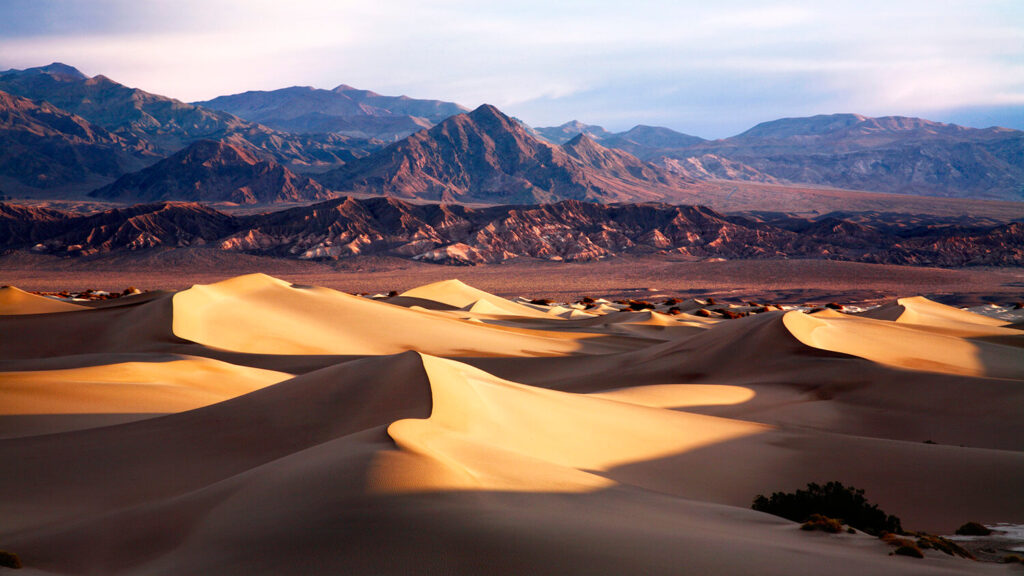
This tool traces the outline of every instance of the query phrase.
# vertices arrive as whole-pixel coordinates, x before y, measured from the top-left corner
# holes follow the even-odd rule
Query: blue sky
[[[0,0],[0,69],[32,67],[58,61],[149,91],[191,101],[248,90],[303,85],[330,88],[343,83],[384,93],[450,100],[472,107],[487,102],[538,127],[576,119],[618,131],[640,124],[661,125],[707,138],[727,137],[768,119],[838,112],[915,116],[976,126],[1002,125],[1024,130],[1024,0],[877,0],[798,2],[731,0],[707,1],[543,1],[383,0],[352,2],[341,0]]]

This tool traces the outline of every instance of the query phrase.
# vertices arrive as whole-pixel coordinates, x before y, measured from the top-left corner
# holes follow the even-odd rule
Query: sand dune
[[[526,356],[564,354],[589,351],[606,352],[621,349],[602,345],[598,336],[550,334],[459,322],[436,315],[382,303],[323,288],[298,287],[264,275],[249,275],[211,285],[198,285],[174,295],[173,332],[179,337],[213,347],[242,352],[272,354],[339,354],[362,355],[390,354],[412,349],[447,356],[488,355]],[[422,299],[424,294],[415,290],[405,295]]]
[[[70,303],[29,293],[12,286],[2,286],[0,290],[0,315],[23,315],[78,311],[83,310],[83,307]]]
[[[990,326],[1004,326],[1006,322],[993,318],[947,306],[934,302],[922,297],[901,298],[860,315],[867,317],[904,323],[946,328],[961,329],[971,325]]]
[[[864,534],[804,533],[794,523],[748,509],[753,496],[835,479],[856,486],[910,528],[948,533],[966,521],[1024,523],[1024,359],[1021,330],[919,298],[906,298],[865,314],[768,312],[730,321],[596,307],[589,310],[513,302],[449,280],[378,301],[252,275],[74,312],[37,310],[40,302],[9,290],[0,328],[0,457],[15,473],[0,475],[0,546],[19,553],[30,574],[626,574],[996,574],[1005,567],[952,558],[931,550],[923,560],[890,556],[887,544]]]
[[[68,369],[0,372],[0,415],[25,414],[141,413],[179,412],[226,400],[287,379],[290,375],[278,372],[234,365],[205,358],[179,357],[171,360],[164,359],[116,363]]]
[[[912,323],[886,322],[865,318],[849,317],[839,313],[810,315],[791,312],[784,316],[785,326],[802,342],[813,347],[857,356],[882,364],[917,370],[1006,378],[1024,379],[1024,356],[1018,348],[915,329]]]
[[[526,305],[521,304],[490,294],[467,285],[458,280],[446,280],[415,288],[401,294],[402,297],[420,299],[480,313],[541,318],[550,317],[547,313]]]

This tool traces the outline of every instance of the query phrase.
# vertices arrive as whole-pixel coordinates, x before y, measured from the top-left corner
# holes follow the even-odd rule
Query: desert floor
[[[1019,567],[957,558],[927,549],[923,559],[892,555],[890,545],[868,534],[805,532],[792,521],[750,510],[754,496],[835,480],[857,487],[907,528],[948,535],[965,522],[1024,524],[1024,334],[1019,320],[996,319],[947,306],[1020,300],[1024,291],[1022,271],[915,269],[820,262],[713,263],[609,261],[581,270],[572,265],[535,264],[459,269],[388,263],[376,272],[299,263],[281,264],[269,274],[228,275],[262,262],[257,259],[230,268],[173,271],[155,261],[93,270],[66,261],[32,274],[12,260],[0,261],[1,281],[27,290],[164,288],[105,301],[63,302],[11,287],[0,288],[0,549],[18,553],[28,574],[1009,574]],[[882,304],[861,314],[748,305],[749,299],[793,304],[836,301]],[[653,311],[599,299],[588,308],[570,302],[584,295],[650,299]],[[514,294],[552,298],[565,304],[537,304]],[[360,297],[346,292],[387,293],[398,296]]]
[[[980,268],[947,269],[815,260],[748,260],[709,262],[693,262],[664,256],[615,258],[592,263],[568,263],[522,260],[500,265],[453,267],[395,259],[370,257],[332,262],[297,261],[196,249],[178,249],[169,251],[99,259],[69,259],[20,253],[0,256],[0,284],[14,285],[26,290],[58,291],[68,289],[121,291],[130,285],[142,289],[180,290],[199,283],[211,283],[248,273],[264,273],[296,283],[327,287],[350,293],[400,292],[434,282],[457,277],[476,288],[505,297],[525,296],[570,301],[583,297],[634,298],[669,296],[769,301],[792,304],[812,303],[823,304],[833,301],[878,303],[907,295],[921,295],[946,304],[968,306],[989,302],[1010,303],[1024,300],[1024,268]]]

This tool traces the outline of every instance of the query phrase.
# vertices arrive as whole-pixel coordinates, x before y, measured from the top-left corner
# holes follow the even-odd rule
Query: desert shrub
[[[744,314],[737,313],[731,310],[721,308],[714,310],[726,318],[731,319],[737,319],[744,316]]]
[[[888,515],[875,505],[869,503],[864,496],[864,490],[844,486],[841,482],[832,481],[822,486],[811,482],[804,491],[799,489],[792,493],[776,492],[769,497],[758,495],[753,502],[753,509],[783,517],[796,522],[805,522],[814,514],[840,519],[846,524],[869,534],[877,536],[886,532],[893,533],[902,533],[901,521],[896,516]]]
[[[768,311],[768,307],[756,307],[749,312],[753,314],[758,314],[763,313]]]
[[[992,533],[990,529],[979,523],[971,521],[964,524],[955,531],[956,535],[977,536],[986,536]]]
[[[647,309],[652,310],[656,307],[651,303],[646,301],[638,300],[629,300],[628,305],[631,310],[638,311]]]
[[[716,302],[714,298],[710,298],[710,297],[705,301],[707,301],[707,305],[716,305]]]
[[[835,310],[843,310],[844,306],[843,305],[836,302],[831,302],[826,304],[825,303],[825,308],[827,308]]]
[[[969,559],[975,559],[974,555],[956,543],[944,537],[926,533],[916,533],[918,538],[916,544],[920,549],[932,549],[940,551],[951,556],[957,556]]]
[[[394,290],[392,290],[388,292],[387,296],[390,297],[396,297],[399,295],[398,291]]]
[[[553,300],[545,298],[539,298],[537,299],[530,300],[530,303],[536,305],[541,305],[548,306],[552,304]]]
[[[916,558],[923,558],[924,556],[923,552],[916,546],[912,544],[908,544],[899,546],[894,552],[894,554]]]
[[[887,532],[878,537],[883,541],[893,546],[912,545],[913,541],[907,538],[900,536],[896,534]]]
[[[584,304],[595,304],[596,302],[594,298],[587,296],[583,296],[579,301],[579,303]]]
[[[801,529],[807,531],[822,531],[830,533],[838,533],[842,531],[842,523],[836,519],[827,517],[820,514],[813,514],[801,525]]]
[[[677,306],[673,306],[667,310],[667,314],[670,315],[678,315],[682,313],[681,309]]]
[[[706,317],[711,317],[711,313],[707,310],[705,309],[701,309],[695,312],[696,317],[697,316],[702,317],[708,318]]]
[[[1013,304],[1013,309],[1016,310],[1024,309],[1024,301],[1020,301],[1022,302],[1017,302]]]
[[[1020,563],[1024,564],[1024,557],[1014,554],[1010,554],[1003,557],[1003,563]]]
[[[681,303],[682,301],[681,299],[673,297],[674,298],[669,298],[665,300],[664,304],[670,306],[672,306]]]
[[[23,567],[19,557],[14,553],[6,551],[0,550],[0,567],[4,567],[16,569],[19,569]]]

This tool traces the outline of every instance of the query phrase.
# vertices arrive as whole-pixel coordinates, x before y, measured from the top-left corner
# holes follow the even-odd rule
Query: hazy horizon
[[[198,101],[238,92],[308,86],[329,89],[342,83],[384,94],[453,101],[471,108],[488,102],[534,126],[555,126],[574,119],[618,132],[639,124],[657,125],[707,138],[728,137],[767,120],[820,114],[855,113],[871,116],[914,116],[971,126],[1024,127],[1024,3],[1000,0],[935,4],[917,0],[893,5],[881,2],[831,3],[730,1],[711,7],[692,2],[643,2],[626,9],[608,2],[565,2],[553,7],[536,2],[481,6],[458,0],[433,3],[394,2],[382,7],[365,3],[306,1],[287,7],[268,1],[242,2],[238,0],[169,2],[12,0],[0,5],[0,69],[37,67],[59,60],[91,76],[102,74],[124,84],[185,101]]]

